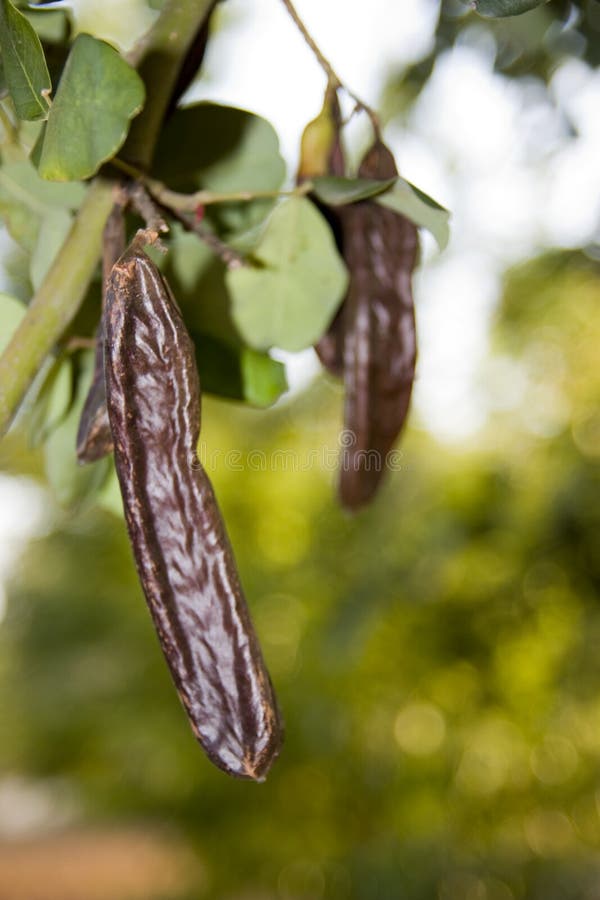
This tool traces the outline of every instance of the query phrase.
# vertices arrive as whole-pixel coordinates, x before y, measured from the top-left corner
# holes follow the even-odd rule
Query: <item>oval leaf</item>
[[[347,271],[336,249],[331,231],[324,219],[311,202],[305,198],[292,197],[279,204],[270,216],[254,255],[256,266],[245,266],[227,273],[227,283],[232,299],[232,315],[236,325],[248,344],[257,349],[266,349],[273,345],[292,352],[301,350],[314,344],[325,330],[344,296],[348,283]]]
[[[276,191],[285,179],[286,167],[280,153],[278,136],[272,125],[263,118],[244,109],[203,102],[175,111],[161,131],[154,158],[153,173],[175,190],[190,192],[201,188],[219,192],[258,191]],[[273,200],[256,200],[252,202],[219,204],[207,208],[207,218],[230,240],[232,234],[252,228],[262,221],[273,208]]]
[[[41,178],[29,160],[21,160],[16,162],[8,163],[0,167],[0,213],[9,232],[15,241],[29,251],[34,249],[42,222],[56,210],[76,210],[85,197],[85,187],[80,184],[51,184]]]
[[[548,2],[548,0],[473,0],[471,5],[481,16],[488,17],[506,17],[519,15],[531,10]]]
[[[104,162],[112,157],[122,145],[127,134],[130,119],[141,110],[145,97],[143,81],[113,47],[86,34],[80,34],[75,41],[68,59],[49,115],[40,158],[39,171],[44,179],[59,181],[84,179],[92,176]]]
[[[266,407],[274,403],[283,392],[287,390],[287,383],[284,365],[267,354],[246,347],[230,344],[209,335],[190,331],[196,350],[196,360],[203,393],[210,393],[220,397],[245,402],[256,407]]]
[[[259,407],[267,407],[276,401],[288,388],[284,364],[272,358],[268,354],[259,352],[245,347],[241,352],[240,359],[244,399],[249,404]]]
[[[277,134],[272,125],[262,117],[243,109],[204,102],[176,110],[165,124],[158,141],[153,166],[153,174],[174,189],[181,191],[192,191],[202,188],[218,192],[257,191],[277,190],[283,182],[286,171],[285,164],[280,154]]]
[[[375,198],[377,202],[403,215],[419,226],[426,228],[435,238],[441,251],[446,247],[449,239],[449,223],[450,213],[429,196],[404,179],[399,176],[392,191],[380,195]]]
[[[68,411],[73,397],[73,372],[70,358],[61,357],[53,362],[43,380],[32,406],[28,420],[29,442],[32,447],[38,447],[42,445],[53,431],[62,422]]]
[[[51,82],[42,47],[39,38],[30,22],[17,10],[9,0],[0,0],[0,51],[2,55],[4,77],[19,119],[32,120],[44,119],[48,114],[49,105],[43,93],[51,91]]]
[[[392,187],[396,183],[396,178],[380,180],[361,178],[352,178],[340,176],[323,176],[312,179],[313,187],[312,193],[322,202],[330,206],[338,206],[360,201],[382,193]]]

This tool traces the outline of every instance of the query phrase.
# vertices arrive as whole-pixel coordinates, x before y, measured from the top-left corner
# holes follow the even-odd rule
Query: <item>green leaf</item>
[[[217,192],[258,191],[278,190],[286,174],[285,164],[279,152],[278,137],[272,125],[263,118],[245,110],[208,103],[200,103],[176,111],[162,130],[157,146],[153,171],[159,179],[166,181],[174,190],[191,191],[203,188]]]
[[[239,355],[239,349],[212,336],[192,331],[191,335],[195,345],[196,353],[196,359],[202,392],[211,393],[228,399],[239,400],[243,399],[244,395]]]
[[[284,364],[275,360],[268,355],[246,347],[242,351],[240,357],[244,397],[249,404],[260,407],[266,407],[275,402],[288,388]]]
[[[429,230],[436,240],[440,249],[443,250],[447,245],[449,238],[449,224],[450,212],[405,179],[398,177],[393,189],[376,197],[376,202],[405,216],[416,224]]]
[[[71,227],[73,218],[69,211],[63,208],[51,209],[41,223],[36,243],[30,260],[30,279],[35,291],[39,288],[46,276]]]
[[[80,354],[78,360],[76,384],[74,401],[58,426],[51,431],[44,445],[44,460],[47,480],[58,502],[65,507],[81,506],[82,502],[96,493],[105,480],[110,469],[110,459],[105,458],[96,463],[83,466],[78,465],[75,451],[77,430],[81,411],[91,376],[94,363],[94,353],[89,351]],[[72,362],[63,364],[72,370]]]
[[[351,178],[340,176],[322,176],[311,179],[314,186],[312,193],[322,202],[330,206],[338,206],[360,201],[379,194],[387,190],[395,184],[396,178],[384,180],[379,180],[360,178]]]
[[[63,420],[67,413],[73,399],[73,378],[72,363],[70,358],[62,357],[52,363],[38,391],[28,416],[29,443],[34,447],[42,445]]]
[[[207,335],[235,347],[240,341],[230,314],[230,300],[225,283],[225,266],[204,243],[193,234],[186,232],[178,225],[173,225],[169,238],[169,252],[158,263],[173,291],[182,310],[188,329],[198,334]]]
[[[283,365],[266,354],[256,352],[243,345],[230,313],[230,298],[225,285],[225,266],[205,244],[176,224],[169,234],[169,253],[161,257],[159,263],[177,298],[196,349],[196,358],[203,392],[261,407],[267,406],[274,402],[287,387]]]
[[[223,398],[245,402],[258,407],[270,406],[287,388],[284,364],[273,359],[266,353],[262,353],[243,346],[233,346],[208,335],[195,332],[190,332],[195,343],[197,364],[203,393],[210,393]]]
[[[0,291],[0,354],[4,351],[25,313],[25,306],[17,299],[11,295]]]
[[[0,213],[11,236],[22,246],[32,252],[36,243],[41,223],[55,209],[74,210],[79,207],[85,194],[85,187],[80,184],[61,185],[48,183],[40,177],[30,161],[23,160],[0,166]]]
[[[505,17],[519,15],[531,10],[548,2],[548,0],[471,0],[470,5],[474,9],[482,16],[487,17]]]
[[[285,163],[280,155],[278,137],[272,125],[266,120],[246,110],[208,103],[200,103],[176,111],[163,128],[157,146],[152,173],[176,190],[187,192],[204,189],[220,192],[256,191],[276,191],[281,187],[286,173]],[[207,218],[226,236],[252,228],[264,219],[275,205],[273,200],[258,200],[250,202],[221,204],[207,208]]]
[[[241,334],[250,346],[260,350],[275,346],[294,352],[313,345],[324,332],[344,296],[348,283],[348,274],[335,246],[331,231],[324,219],[312,203],[305,198],[292,197],[278,204],[272,213],[254,254],[255,265],[243,267],[227,273],[226,279],[232,300],[232,316]]]
[[[84,179],[92,176],[104,162],[111,158],[123,144],[127,134],[130,119],[141,110],[144,100],[144,86],[140,77],[111,46],[86,34],[81,34],[76,38],[70,53],[49,115],[40,158],[39,171],[42,178],[59,181]]]
[[[121,519],[124,517],[124,513],[121,493],[112,455],[106,458],[108,460],[109,470],[108,476],[96,496],[96,501],[99,506]]]
[[[47,118],[49,105],[42,92],[51,90],[52,86],[40,40],[31,24],[13,5],[9,0],[0,0],[0,49],[3,61],[4,77],[14,103],[16,112],[20,119],[34,120]]]

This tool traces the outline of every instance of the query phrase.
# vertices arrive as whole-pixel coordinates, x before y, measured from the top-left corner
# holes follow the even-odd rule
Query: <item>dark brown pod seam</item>
[[[241,778],[262,781],[281,748],[282,730],[274,694],[237,574],[234,558],[208,476],[198,461],[196,450],[200,426],[199,384],[193,345],[171,292],[147,254],[131,247],[114,267],[108,286],[104,321],[106,391],[117,473],[123,498],[126,521],[140,579],[167,663],[195,734],[211,760],[222,770]]]

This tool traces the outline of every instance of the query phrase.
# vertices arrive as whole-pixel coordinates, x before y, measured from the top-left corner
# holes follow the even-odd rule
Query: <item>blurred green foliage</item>
[[[439,446],[414,422],[402,446],[401,469],[391,474],[374,507],[351,519],[335,506],[333,464],[341,410],[340,388],[321,378],[308,392],[265,413],[206,398],[201,449],[225,514],[250,603],[286,720],[285,749],[264,786],[235,782],[211,767],[193,739],[166,669],[140,592],[121,518],[94,508],[61,514],[52,533],[30,545],[10,588],[6,618],[0,628],[0,766],[38,784],[57,783],[56,809],[67,795],[79,824],[97,827],[141,822],[166,829],[198,859],[202,869],[167,898],[226,898],[230,900],[355,900],[402,897],[411,900],[597,900],[600,880],[600,552],[599,415],[600,272],[580,254],[563,254],[534,261],[509,275],[495,331],[495,350],[481,388],[493,410],[486,430],[466,446]],[[36,474],[41,462],[14,437],[3,444],[2,468]]]

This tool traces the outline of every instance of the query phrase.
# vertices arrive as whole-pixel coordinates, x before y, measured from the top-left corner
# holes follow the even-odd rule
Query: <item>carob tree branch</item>
[[[72,227],[45,280],[33,298],[24,317],[0,359],[0,437],[9,429],[18,408],[40,367],[80,307],[100,257],[102,231],[113,204],[113,184],[104,177],[100,176],[94,179]],[[146,103],[141,113],[134,121],[125,147],[129,158],[142,167],[149,164],[187,50],[212,7],[213,0],[197,0],[193,4],[180,0],[169,0],[153,27],[133,49],[127,57],[129,62],[137,68],[145,82]]]

